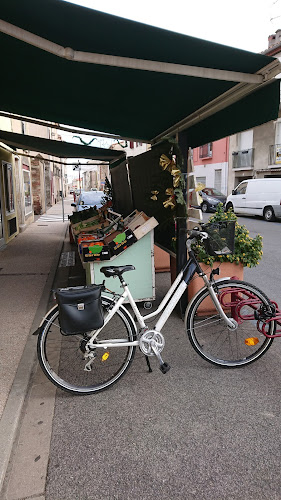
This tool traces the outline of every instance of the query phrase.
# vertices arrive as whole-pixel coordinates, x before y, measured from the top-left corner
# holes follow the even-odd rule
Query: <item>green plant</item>
[[[214,261],[223,262],[231,262],[237,264],[242,263],[244,267],[254,267],[258,265],[263,253],[262,250],[262,236],[258,234],[257,236],[253,238],[249,236],[249,232],[245,226],[238,224],[237,217],[230,208],[227,212],[224,212],[222,204],[219,204],[214,215],[209,218],[209,222],[226,221],[236,221],[235,230],[235,249],[234,254],[217,256],[215,257],[208,255],[203,244],[196,244],[193,248],[199,261],[209,265],[213,265]]]

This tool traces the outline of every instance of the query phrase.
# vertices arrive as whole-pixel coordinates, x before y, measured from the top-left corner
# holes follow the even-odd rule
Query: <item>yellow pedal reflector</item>
[[[106,361],[107,360],[109,356],[109,352],[105,352],[102,357],[102,361]]]
[[[249,346],[253,346],[257,344],[258,342],[259,344],[259,339],[256,337],[253,337],[245,339],[245,344]]]

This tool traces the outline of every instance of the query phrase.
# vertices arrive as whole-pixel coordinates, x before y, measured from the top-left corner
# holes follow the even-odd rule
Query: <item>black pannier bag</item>
[[[79,333],[85,333],[92,330],[95,330],[103,326],[104,320],[101,299],[101,292],[103,288],[103,285],[92,285],[88,286],[57,289],[56,296],[59,309],[59,320],[61,331],[64,335],[73,335]]]

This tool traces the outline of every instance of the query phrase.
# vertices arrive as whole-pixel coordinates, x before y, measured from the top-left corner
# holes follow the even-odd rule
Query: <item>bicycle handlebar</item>
[[[202,241],[208,238],[209,237],[208,233],[196,227],[197,228],[195,228],[191,230],[186,230],[187,234],[189,234],[189,238],[186,241],[186,245],[189,252],[190,252],[192,243],[195,241],[193,240],[198,240],[200,239]]]

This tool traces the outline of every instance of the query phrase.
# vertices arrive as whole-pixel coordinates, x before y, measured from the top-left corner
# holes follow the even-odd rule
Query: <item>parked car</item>
[[[200,206],[201,209],[203,213],[210,212],[215,212],[218,204],[221,203],[225,206],[226,199],[227,197],[215,188],[210,188],[206,187],[200,191],[199,194],[202,198],[202,202]]]
[[[232,194],[227,197],[226,205],[226,209],[232,208],[236,214],[253,215],[263,216],[266,221],[273,221],[277,218],[281,218],[281,178],[261,178],[259,179],[251,179],[243,181],[232,191]]]
[[[71,204],[75,209],[78,212],[95,206],[99,209],[102,205],[102,199],[104,196],[104,192],[102,191],[84,191],[77,197],[76,202]]]

